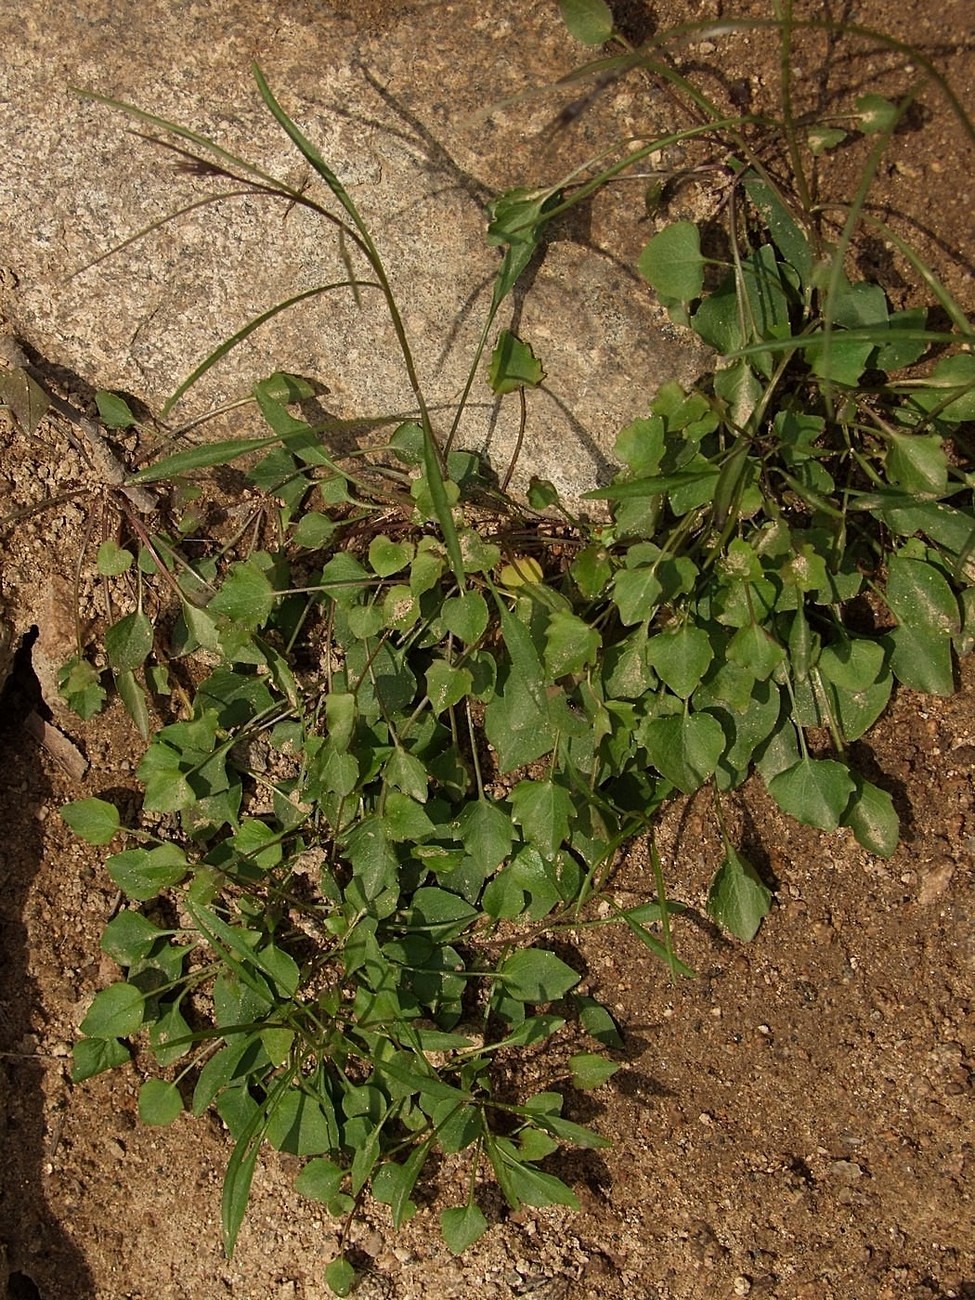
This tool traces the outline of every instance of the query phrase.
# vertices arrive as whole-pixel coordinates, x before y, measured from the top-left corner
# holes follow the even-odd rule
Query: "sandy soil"
[[[755,783],[745,787],[736,812],[739,839],[777,887],[776,907],[751,946],[728,942],[703,916],[707,884],[721,850],[710,802],[703,796],[668,810],[662,833],[671,890],[690,906],[676,928],[677,949],[699,977],[676,987],[630,938],[606,931],[580,938],[575,956],[586,972],[586,990],[612,1007],[626,1033],[620,1072],[599,1091],[567,1100],[570,1117],[596,1124],[615,1144],[604,1152],[555,1157],[552,1166],[581,1196],[583,1211],[508,1211],[485,1187],[491,1230],[462,1260],[453,1261],[437,1238],[437,1205],[463,1171],[446,1166],[422,1194],[418,1216],[394,1236],[381,1208],[358,1229],[363,1298],[606,1300],[714,1300],[747,1295],[775,1300],[959,1300],[975,1298],[975,802],[975,665],[968,662],[953,698],[933,701],[900,690],[883,722],[854,751],[862,771],[892,792],[904,824],[903,845],[890,861],[873,860],[846,834],[827,837],[785,821]],[[83,494],[3,532],[3,592],[9,622],[39,629],[0,705],[0,957],[4,974],[0,1000],[0,1231],[11,1269],[8,1297],[50,1300],[320,1300],[337,1228],[292,1191],[296,1162],[269,1152],[260,1169],[236,1257],[226,1262],[219,1246],[219,1189],[230,1143],[218,1121],[182,1118],[167,1131],[145,1129],[135,1116],[140,1064],[73,1088],[67,1079],[70,1044],[92,994],[114,976],[97,943],[116,896],[98,852],[76,842],[55,812],[68,799],[99,793],[136,812],[139,741],[119,706],[86,725],[57,709],[50,674],[73,638],[75,568],[102,497],[57,420],[30,438],[5,425],[0,514],[82,482]],[[898,141],[874,197],[879,208],[910,231],[966,307],[975,307],[970,216],[972,159],[936,97],[925,97],[916,132]],[[961,90],[975,83],[966,0],[930,6],[876,2],[829,8],[921,43]],[[765,41],[737,39],[693,54],[726,87],[746,79],[760,101],[776,78]],[[894,75],[888,55],[826,51],[813,39],[800,52],[804,70],[825,69],[820,87],[870,89]],[[39,691],[92,764],[84,782],[73,781],[23,730]],[[903,267],[879,244],[859,251],[894,297],[916,296]],[[364,51],[383,37],[394,17],[387,4],[343,4],[362,25]],[[621,897],[640,899],[652,888],[637,845],[616,879]],[[852,193],[856,161],[841,155],[827,166],[835,193]],[[564,1039],[531,1067],[555,1078],[571,1044]],[[661,4],[660,22],[715,12],[713,5]],[[648,7],[630,0],[617,8],[631,25],[646,21]],[[82,579],[80,607],[85,618],[100,615],[89,581]],[[735,12],[766,13],[765,5],[741,3]]]

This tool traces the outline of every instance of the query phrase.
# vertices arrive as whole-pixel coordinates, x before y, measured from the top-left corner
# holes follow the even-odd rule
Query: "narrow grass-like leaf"
[[[276,437],[261,438],[238,438],[210,444],[205,444],[175,453],[132,475],[126,480],[130,483],[150,483],[172,479],[195,470],[229,464],[241,456],[276,445],[280,440]]]

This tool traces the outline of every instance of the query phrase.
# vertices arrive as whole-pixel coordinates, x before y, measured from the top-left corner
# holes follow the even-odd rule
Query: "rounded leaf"
[[[803,824],[830,831],[835,830],[840,824],[855,786],[854,781],[845,765],[834,760],[817,760],[806,757],[769,781],[768,789],[781,809]]]
[[[638,260],[638,269],[664,302],[687,303],[699,297],[703,288],[705,260],[701,253],[699,229],[692,221],[678,221],[662,230],[648,242]]]
[[[354,1284],[356,1276],[355,1269],[344,1257],[340,1256],[329,1263],[324,1272],[324,1280],[333,1294],[339,1297],[345,1297],[349,1295]]]
[[[571,35],[583,44],[592,45],[602,44],[611,38],[614,28],[613,15],[605,0],[559,0],[559,7],[564,22]]]
[[[441,612],[441,617],[447,631],[455,635],[468,644],[478,641],[486,629],[488,621],[488,608],[482,595],[475,591],[468,591],[462,595],[445,600]]]
[[[59,812],[63,819],[84,841],[93,845],[103,845],[108,843],[120,829],[120,816],[116,807],[104,800],[94,797],[65,804]]]
[[[121,981],[113,984],[96,995],[80,1027],[82,1032],[91,1037],[104,1039],[125,1037],[137,1031],[142,1024],[144,1013],[144,996],[136,987]]]
[[[472,1203],[466,1206],[449,1208],[442,1211],[440,1217],[442,1237],[452,1254],[459,1255],[484,1234],[488,1227],[487,1220],[477,1205]]]
[[[182,1099],[175,1084],[159,1079],[149,1079],[142,1085],[139,1095],[138,1108],[139,1116],[143,1123],[156,1126],[164,1126],[173,1122],[183,1109]]]

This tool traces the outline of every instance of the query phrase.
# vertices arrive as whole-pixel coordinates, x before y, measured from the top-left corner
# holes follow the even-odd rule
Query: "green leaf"
[[[469,591],[460,596],[446,599],[440,611],[440,616],[447,631],[458,637],[469,645],[477,642],[483,634],[487,626],[489,616],[486,602],[479,592]]]
[[[373,816],[360,820],[347,837],[345,851],[367,900],[377,899],[383,890],[395,884],[399,865],[396,854],[380,818]]]
[[[116,672],[115,681],[120,696],[142,739],[148,741],[150,733],[150,724],[146,692],[130,670]]]
[[[625,1046],[616,1021],[604,1005],[588,995],[574,995],[580,1022],[585,1030],[589,1034],[604,1046],[618,1049]]]
[[[791,273],[776,259],[774,247],[765,244],[741,260],[739,273],[730,273],[716,291],[706,297],[693,317],[693,327],[703,340],[725,356],[730,356],[746,344],[787,337],[791,334],[790,305],[792,300]],[[770,354],[754,355],[751,363],[762,373],[769,374],[772,364]]]
[[[782,201],[775,188],[753,173],[749,173],[744,182],[744,188],[764,221],[781,255],[797,272],[802,286],[807,287],[811,281],[813,266],[813,257],[809,242],[804,231],[796,224],[789,210]]]
[[[105,637],[105,649],[112,667],[118,671],[131,670],[141,666],[152,648],[153,636],[152,624],[144,612],[137,610],[127,615],[106,630]]]
[[[267,575],[260,553],[256,553],[247,560],[233,564],[229,575],[221,588],[207,605],[208,612],[223,614],[232,622],[253,631],[266,623],[272,611],[276,597],[274,589]]]
[[[527,840],[537,848],[544,858],[551,860],[569,837],[569,822],[572,810],[571,797],[566,789],[550,780],[543,781],[523,780],[516,785],[510,795],[513,821],[522,827]]]
[[[892,856],[897,847],[899,839],[899,819],[890,794],[861,777],[856,777],[856,787],[842,820],[844,824],[852,829],[858,842],[870,852],[885,858]]]
[[[339,1134],[336,1119],[329,1103],[296,1087],[287,1090],[268,1117],[266,1138],[276,1150],[299,1156],[316,1155],[333,1150],[339,1146]]]
[[[652,763],[663,776],[685,794],[693,793],[713,774],[725,746],[724,732],[716,718],[706,712],[697,712],[687,715],[678,715],[654,719],[644,728],[643,741]]]
[[[593,599],[603,592],[612,575],[612,568],[608,550],[601,543],[592,543],[577,554],[570,567],[570,572],[582,595],[587,599]]]
[[[103,576],[117,576],[127,571],[131,566],[134,558],[131,552],[121,547],[113,539],[104,542],[99,546],[96,559],[96,566],[99,574]]]
[[[103,706],[108,695],[100,683],[99,674],[92,664],[79,657],[74,657],[61,667],[58,672],[58,692],[77,715],[86,720],[98,713]]]
[[[951,638],[927,628],[916,628],[903,625],[894,629],[885,639],[891,647],[890,667],[895,677],[906,686],[927,694],[949,696],[954,693],[955,685]]]
[[[488,1153],[500,1185],[509,1203],[515,1208],[520,1204],[542,1207],[553,1205],[562,1205],[575,1210],[580,1208],[578,1198],[561,1180],[517,1159],[516,1155],[504,1153],[503,1140],[495,1143]]]
[[[109,429],[120,429],[130,427],[136,423],[135,417],[127,403],[122,397],[107,390],[98,390],[95,395],[95,401],[101,422]]]
[[[419,759],[398,747],[390,757],[384,770],[384,778],[386,783],[421,803],[425,803],[428,796],[428,777],[426,769]]]
[[[72,1059],[71,1082],[79,1083],[98,1074],[126,1063],[130,1060],[130,1052],[126,1046],[114,1038],[83,1038],[75,1043],[72,1050]]]
[[[136,1032],[143,1023],[145,1011],[145,996],[139,989],[120,980],[96,994],[80,1026],[82,1033],[93,1038],[109,1039],[126,1037]]]
[[[175,1084],[156,1078],[145,1080],[140,1090],[138,1104],[139,1119],[145,1124],[155,1126],[165,1126],[173,1122],[183,1110],[182,1098]]]
[[[327,1265],[324,1271],[324,1280],[333,1294],[339,1297],[347,1297],[351,1292],[356,1279],[356,1273],[354,1268],[344,1256],[339,1256]]]
[[[705,260],[701,253],[699,228],[691,221],[678,221],[665,228],[648,242],[638,259],[638,269],[655,290],[663,303],[688,303],[700,296],[703,288]]]
[[[295,1179],[295,1188],[302,1195],[310,1199],[318,1201],[326,1205],[332,1201],[339,1192],[347,1172],[331,1160],[321,1157],[317,1157],[308,1161]]]
[[[423,808],[421,804],[399,791],[390,791],[385,801],[382,820],[388,836],[393,843],[419,843],[433,836],[437,829]]]
[[[441,556],[430,551],[421,550],[414,559],[410,569],[410,589],[415,596],[419,596],[432,589],[436,586],[443,572],[444,562]],[[465,561],[470,571],[470,556],[465,554]]]
[[[726,652],[728,660],[748,670],[758,680],[767,680],[786,658],[786,651],[759,623],[752,623],[740,628],[731,639]]]
[[[527,685],[524,676],[512,670],[502,690],[488,704],[485,710],[485,732],[490,743],[496,750],[501,771],[505,773],[527,765],[551,751],[556,741],[556,731],[552,724],[549,710],[540,704],[536,692]]]
[[[413,559],[414,551],[412,545],[395,542],[384,536],[376,536],[370,544],[368,555],[370,565],[377,574],[382,577],[390,576],[406,568]]]
[[[336,691],[329,692],[325,702],[325,715],[328,738],[337,752],[344,752],[349,748],[355,724],[356,714],[356,696],[349,692]]]
[[[430,1145],[429,1140],[412,1152],[403,1164],[390,1161],[382,1165],[373,1179],[372,1188],[373,1196],[391,1208],[394,1227],[398,1227],[415,1212],[416,1207],[409,1197],[429,1153]]]
[[[960,612],[957,598],[948,581],[939,569],[925,561],[898,553],[889,560],[885,599],[900,624],[920,632],[927,631],[949,636],[957,635],[960,628]]]
[[[518,950],[503,961],[497,971],[506,994],[519,1002],[540,1003],[556,1000],[561,997],[579,982],[580,976],[552,952],[537,948]]]
[[[928,343],[911,335],[927,329],[927,312],[924,307],[892,312],[887,321],[890,334],[889,341],[885,341],[878,347],[871,364],[876,368],[888,372],[906,367],[918,361],[928,348]]]
[[[889,435],[889,449],[885,460],[888,479],[908,493],[928,493],[941,494],[947,490],[947,458],[943,449],[943,440],[939,435],[902,434],[891,431]]]
[[[413,896],[411,906],[405,917],[405,925],[411,931],[424,933],[439,944],[446,943],[461,935],[478,915],[477,910],[456,894],[436,887],[427,886],[417,889]]]
[[[264,1106],[258,1106],[244,1088],[229,1089],[221,1101],[226,1102],[235,1092],[245,1104],[241,1118],[242,1122],[231,1125],[228,1119],[230,1111],[218,1102],[218,1111],[237,1139],[226,1170],[221,1203],[221,1216],[224,1250],[228,1259],[232,1258],[240,1228],[245,1213],[258,1156],[261,1149],[267,1109],[275,1104],[281,1093],[288,1085],[288,1078],[282,1078],[275,1085]]]
[[[550,480],[540,478],[536,476],[531,477],[528,490],[528,502],[533,510],[543,511],[559,502],[558,490]]]
[[[505,328],[500,334],[492,356],[489,368],[489,382],[494,392],[500,396],[525,387],[535,387],[542,382],[545,374],[531,347]]]
[[[771,779],[768,784],[769,791],[781,809],[803,824],[829,831],[834,830],[840,825],[855,785],[847,766],[834,760],[817,760],[807,757]]]
[[[556,610],[550,617],[545,632],[546,641],[544,655],[545,665],[550,675],[555,678],[582,672],[587,667],[595,663],[601,643],[601,636],[596,629],[572,613]]]
[[[9,408],[18,426],[29,435],[33,434],[50,407],[50,400],[40,385],[33,380],[23,368],[18,366],[11,369],[0,369],[0,401]]]
[[[151,850],[141,848],[128,850],[112,856],[107,861],[106,866],[110,876],[119,889],[129,898],[140,902],[152,899],[165,889],[177,884],[186,876],[189,866],[184,853],[175,845],[162,844]]]
[[[390,439],[390,445],[400,460],[407,465],[416,466],[422,465],[424,452],[424,434],[422,426],[414,421],[407,421],[398,426]]]
[[[609,40],[614,30],[613,14],[605,0],[559,0],[559,8],[567,29],[575,39],[586,45],[595,45],[602,44]]]
[[[600,1086],[619,1070],[619,1066],[598,1053],[578,1053],[569,1058],[569,1064],[572,1083],[575,1088],[582,1090],[591,1090]]]
[[[763,919],[770,909],[772,894],[750,862],[727,844],[725,858],[712,880],[707,903],[708,914],[738,938],[746,942],[754,938]]]
[[[925,382],[925,387],[912,394],[912,400],[921,410],[929,412],[946,403],[938,413],[937,420],[952,424],[975,420],[975,357],[967,351],[941,359]],[[953,390],[958,393],[952,400],[948,400]]]
[[[514,832],[511,819],[500,807],[482,798],[466,805],[452,828],[485,878],[506,860],[509,854],[514,840]]]
[[[95,845],[106,845],[120,830],[121,824],[119,812],[115,806],[102,799],[93,797],[65,804],[60,810],[60,815],[73,831],[88,843]]]
[[[890,131],[895,126],[898,116],[898,108],[894,103],[880,95],[871,93],[858,97],[855,102],[860,128],[866,134]]]
[[[819,668],[825,678],[835,685],[849,691],[863,691],[878,682],[884,670],[885,655],[881,644],[867,639],[858,638],[835,643],[824,649],[819,661]]]
[[[132,966],[145,957],[153,945],[167,933],[139,912],[126,909],[122,911],[108,923],[102,934],[100,946],[102,950],[122,966]]]
[[[441,1231],[445,1243],[453,1255],[459,1256],[487,1231],[488,1225],[486,1218],[476,1204],[471,1203],[463,1207],[454,1207],[443,1210],[440,1216]]]
[[[871,341],[855,337],[847,337],[843,330],[834,330],[827,338],[821,336],[810,338],[804,344],[803,350],[814,374],[828,382],[852,388],[856,387],[875,346]]]
[[[304,548],[315,550],[325,546],[331,539],[337,526],[330,517],[322,513],[310,512],[303,515],[298,522],[292,535],[292,540],[295,544]]]
[[[684,699],[689,697],[702,680],[713,657],[710,639],[703,629],[687,624],[672,632],[665,632],[650,638],[647,653],[648,662],[666,684],[679,696]]]
[[[560,1115],[549,1112],[533,1115],[532,1122],[565,1142],[569,1142],[583,1149],[603,1149],[612,1145],[611,1141],[600,1134],[584,1126],[562,1118]],[[531,1109],[531,1102],[527,1108]]]
[[[438,714],[457,704],[470,693],[472,686],[472,678],[469,669],[454,667],[442,659],[435,659],[426,672],[426,691],[434,711]]]
[[[807,132],[807,139],[810,149],[814,156],[820,155],[836,147],[847,138],[847,132],[839,128],[832,128],[818,125],[809,128]]]
[[[320,580],[323,593],[345,608],[358,602],[362,590],[369,580],[368,571],[348,552],[342,551],[331,557],[323,567]]]
[[[657,602],[663,590],[662,585],[655,571],[650,568],[637,567],[632,569],[624,569],[617,572],[613,581],[613,598],[623,623],[629,625],[648,621],[655,613]]]
[[[129,483],[151,483],[173,478],[195,469],[227,464],[249,452],[263,449],[278,444],[278,438],[241,438],[206,444],[174,454],[130,476]]]
[[[156,1060],[162,1066],[169,1066],[186,1055],[190,1047],[191,1028],[181,1013],[178,1003],[168,1003],[159,1018],[151,1025],[149,1036],[151,1049]],[[166,945],[156,958],[150,958],[146,965],[159,970],[165,965],[171,969],[163,974],[171,973],[173,967],[179,968],[175,971],[177,979],[182,972],[182,955],[186,952],[173,945]]]

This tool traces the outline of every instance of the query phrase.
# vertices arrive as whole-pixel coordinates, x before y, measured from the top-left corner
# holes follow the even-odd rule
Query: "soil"
[[[422,1193],[419,1214],[396,1235],[379,1206],[357,1230],[364,1300],[537,1297],[541,1300],[718,1300],[739,1295],[781,1300],[959,1300],[975,1298],[975,802],[975,662],[960,664],[957,694],[941,700],[898,691],[888,715],[853,751],[857,767],[892,793],[903,821],[902,847],[886,862],[867,855],[846,832],[828,837],[785,820],[755,782],[744,787],[734,809],[736,838],[776,890],[776,906],[751,945],[732,943],[706,920],[703,899],[721,848],[710,800],[702,795],[669,808],[659,834],[671,892],[690,906],[675,924],[676,949],[698,977],[676,985],[633,939],[612,929],[581,934],[570,955],[590,992],[612,1008],[625,1032],[619,1072],[594,1094],[568,1094],[565,1111],[613,1139],[607,1151],[553,1156],[552,1168],[578,1192],[583,1209],[508,1212],[488,1186],[482,1199],[492,1230],[460,1260],[450,1258],[437,1233],[437,1211],[465,1172],[448,1164]],[[9,1296],[61,1300],[321,1300],[338,1227],[292,1190],[297,1161],[269,1152],[261,1164],[235,1259],[222,1258],[219,1233],[221,1179],[231,1145],[218,1120],[183,1117],[165,1131],[139,1125],[136,1066],[73,1087],[68,1079],[70,1046],[92,995],[115,976],[98,940],[117,899],[99,851],[79,843],[56,814],[63,801],[97,793],[135,816],[140,741],[118,704],[85,724],[57,705],[53,675],[73,645],[75,615],[102,616],[85,567],[76,596],[76,563],[108,503],[61,423],[49,418],[32,438],[4,426],[3,514],[82,482],[84,493],[4,532],[1,608],[17,642],[32,625],[0,705],[0,917],[1,1235],[10,1268]],[[975,307],[970,219],[972,152],[937,95],[925,95],[916,132],[898,139],[872,200],[913,238],[965,308]],[[962,93],[975,85],[968,0],[929,5],[881,1],[814,7],[919,43]],[[727,86],[747,81],[759,102],[777,76],[767,37],[698,42],[692,56]],[[852,45],[838,51],[818,84],[831,92],[879,88],[905,59]],[[91,764],[85,779],[72,778],[23,726],[40,697]],[[914,296],[917,277],[881,242],[857,248],[892,295]],[[337,4],[360,23],[366,52],[407,5]],[[653,887],[638,844],[621,867],[615,888],[626,901],[644,898]],[[841,153],[823,166],[827,187],[848,197],[856,187],[857,157]],[[721,4],[658,4],[659,23],[714,16]],[[558,1077],[571,1043],[565,1039],[531,1065],[541,1081]],[[630,0],[616,7],[639,39],[650,8]],[[815,38],[798,49],[800,72],[828,67]],[[723,6],[766,16],[764,4]]]

